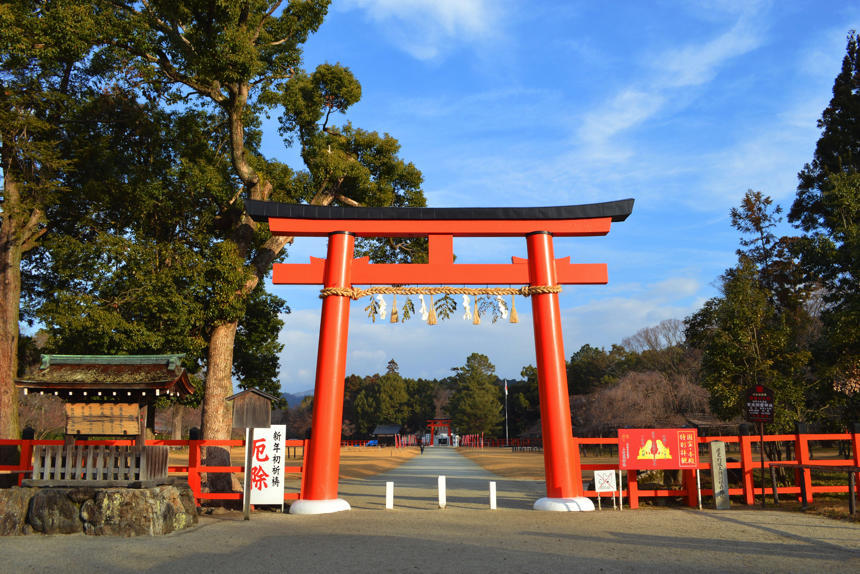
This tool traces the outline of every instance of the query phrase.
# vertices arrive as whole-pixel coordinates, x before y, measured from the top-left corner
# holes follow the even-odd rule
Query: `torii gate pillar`
[[[317,359],[314,396],[312,435],[308,446],[307,468],[303,469],[305,490],[303,499],[295,501],[290,507],[290,514],[319,514],[343,511],[351,508],[346,500],[338,498],[338,477],[350,302],[350,298],[345,296],[330,296],[323,299]],[[324,287],[350,288],[354,249],[354,235],[348,232],[336,232],[329,235],[324,275]]]
[[[590,499],[584,497],[579,475],[579,454],[572,441],[572,430],[559,302],[557,293],[537,293],[532,295],[532,308],[543,442],[547,496],[535,502],[534,508],[538,510],[593,510],[594,506]],[[553,250],[552,235],[548,232],[533,232],[526,235],[528,255],[529,281],[531,286],[557,286],[558,282]]]

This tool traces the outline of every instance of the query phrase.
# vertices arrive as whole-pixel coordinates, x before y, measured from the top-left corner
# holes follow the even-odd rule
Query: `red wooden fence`
[[[813,463],[824,466],[860,466],[860,432],[828,434],[799,434],[765,435],[764,441],[793,443],[794,461],[800,464]],[[753,471],[760,472],[761,465],[760,460],[753,461],[754,444],[761,453],[759,436],[736,436],[698,437],[700,446],[716,440],[738,445],[740,461],[726,463],[729,470],[738,469],[741,474],[741,487],[729,488],[729,495],[742,496],[745,504],[752,505],[756,496],[762,497],[761,476],[753,482]],[[683,471],[683,484],[681,489],[639,489],[636,471],[627,471],[626,480],[627,485],[622,494],[628,501],[631,508],[638,508],[640,497],[684,497],[688,506],[694,507],[698,504],[696,473],[694,469]],[[795,470],[794,485],[777,487],[778,494],[796,494],[800,499],[800,480],[805,481],[807,503],[812,502],[815,493],[848,493],[848,485],[812,485],[811,475],[812,470]],[[847,441],[851,443],[852,459],[811,459],[809,443],[815,441]],[[577,446],[590,445],[618,445],[618,438],[586,438],[572,437]],[[581,470],[618,470],[618,463],[608,464],[581,464]],[[708,461],[707,447],[702,451],[702,447],[698,469],[710,471],[711,466]],[[713,490],[702,488],[702,496],[713,496]],[[596,490],[585,491],[585,496],[597,496]],[[772,462],[765,460],[765,468],[769,469]],[[772,488],[766,486],[765,493],[772,494]],[[860,472],[857,477],[860,482]]]
[[[146,445],[162,445],[172,447],[188,447],[188,460],[186,465],[168,467],[168,472],[174,475],[185,474],[198,506],[201,500],[242,500],[242,492],[217,493],[202,493],[200,473],[237,473],[245,471],[243,466],[206,466],[202,464],[201,447],[223,447],[229,449],[233,447],[244,447],[244,440],[146,440]],[[32,471],[32,454],[34,445],[64,445],[64,440],[44,440],[4,439],[0,441],[0,446],[7,445],[19,446],[20,450],[19,464],[15,465],[0,465],[0,471],[10,471],[19,474],[19,485],[27,472]],[[305,464],[307,440],[283,440],[284,453],[292,449],[295,455],[300,446],[302,450],[302,465],[284,466],[285,474],[302,474],[302,488],[296,492],[285,492],[284,501],[300,499],[304,484],[302,470]],[[131,440],[76,440],[75,445],[97,445],[132,446],[135,442]]]
[[[800,464],[813,463],[826,466],[860,466],[860,432],[828,434],[799,434],[765,435],[765,442],[779,441],[793,444],[794,461]],[[188,465],[169,466],[170,473],[185,473],[198,504],[200,500],[241,500],[241,493],[205,493],[201,491],[200,472],[243,472],[243,466],[214,467],[202,465],[201,447],[218,446],[227,448],[244,445],[244,440],[148,440],[146,444],[188,448]],[[698,437],[701,446],[716,440],[737,445],[740,461],[727,463],[728,470],[740,470],[742,479],[740,487],[730,488],[729,495],[742,496],[745,504],[752,505],[756,496],[762,496],[761,479],[753,481],[753,472],[760,470],[760,461],[753,459],[754,446],[759,447],[759,436],[738,436]],[[641,497],[684,497],[689,507],[697,507],[697,496],[695,470],[683,471],[683,486],[679,489],[639,489],[636,471],[627,471],[626,488],[621,492],[631,508],[638,508]],[[42,440],[4,439],[0,444],[19,446],[21,450],[20,462],[16,465],[0,465],[0,471],[19,472],[19,481],[27,471],[32,470],[32,450],[34,445],[61,445],[63,440]],[[778,487],[778,494],[801,494],[800,480],[805,481],[808,502],[812,502],[815,493],[848,493],[848,485],[812,485],[811,470],[795,470],[795,485]],[[809,443],[813,441],[847,441],[851,444],[852,459],[812,459]],[[618,445],[617,437],[605,438],[588,438],[572,437],[576,447],[591,445]],[[302,466],[285,466],[285,473],[302,473],[302,486],[299,492],[285,493],[284,500],[298,500],[304,490],[304,453]],[[129,440],[108,440],[104,441],[76,441],[81,444],[129,446],[134,442]],[[618,469],[618,463],[588,464],[581,464],[582,471]],[[288,440],[284,442],[285,449],[302,447],[305,454],[308,440]],[[699,469],[710,471],[706,446],[700,457]],[[484,446],[503,446],[505,441],[496,439],[483,439]],[[702,489],[702,496],[713,496],[713,489]],[[598,496],[595,490],[584,491],[586,496]],[[522,445],[525,441],[512,439],[510,443]],[[770,468],[770,461],[765,461],[765,468]],[[478,440],[473,440],[476,446],[482,443]],[[353,444],[366,441],[347,441]],[[860,472],[856,478],[860,484]],[[765,488],[767,494],[772,488]]]

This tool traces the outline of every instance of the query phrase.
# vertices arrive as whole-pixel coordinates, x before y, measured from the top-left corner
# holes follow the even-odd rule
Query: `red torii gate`
[[[428,431],[430,435],[430,445],[426,446],[436,446],[435,435],[436,437],[436,429],[446,429],[448,437],[448,446],[453,446],[453,441],[451,423],[451,419],[428,419],[427,423]]]
[[[594,510],[590,499],[583,497],[578,450],[573,447],[570,413],[557,286],[565,284],[607,284],[608,278],[606,264],[574,264],[569,257],[554,259],[552,237],[607,235],[612,222],[624,221],[632,211],[633,198],[611,202],[560,207],[514,208],[363,208],[311,206],[247,200],[244,207],[255,221],[266,222],[275,235],[328,237],[327,257],[304,264],[275,264],[273,272],[273,284],[321,284],[326,289],[351,289],[353,285],[387,284],[404,285],[528,285],[536,290],[531,294],[546,476],[547,495],[533,505],[538,510]],[[351,509],[347,501],[338,498],[339,449],[341,433],[350,297],[331,293],[323,299],[315,383],[312,436],[308,450],[304,498],[291,504],[291,514],[320,514]],[[428,264],[371,264],[367,257],[354,259],[354,237],[429,237]],[[528,259],[513,257],[511,264],[454,264],[453,237],[526,237]]]

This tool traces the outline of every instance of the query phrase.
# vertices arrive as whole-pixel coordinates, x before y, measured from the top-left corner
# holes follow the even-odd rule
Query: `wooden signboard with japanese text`
[[[693,469],[698,467],[698,442],[697,429],[618,429],[619,447],[619,466],[621,470],[684,469]]]
[[[136,404],[94,403],[65,403],[65,409],[67,417],[66,435],[106,436],[121,435],[135,436],[141,433],[140,422],[140,406]]]

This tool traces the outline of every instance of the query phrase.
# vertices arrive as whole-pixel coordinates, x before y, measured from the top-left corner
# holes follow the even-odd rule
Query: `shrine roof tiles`
[[[36,370],[16,379],[17,386],[31,390],[44,389],[108,389],[112,390],[127,389],[169,389],[174,387],[181,393],[190,393],[194,390],[181,363],[182,355],[131,355],[125,356],[43,355],[41,366]]]

